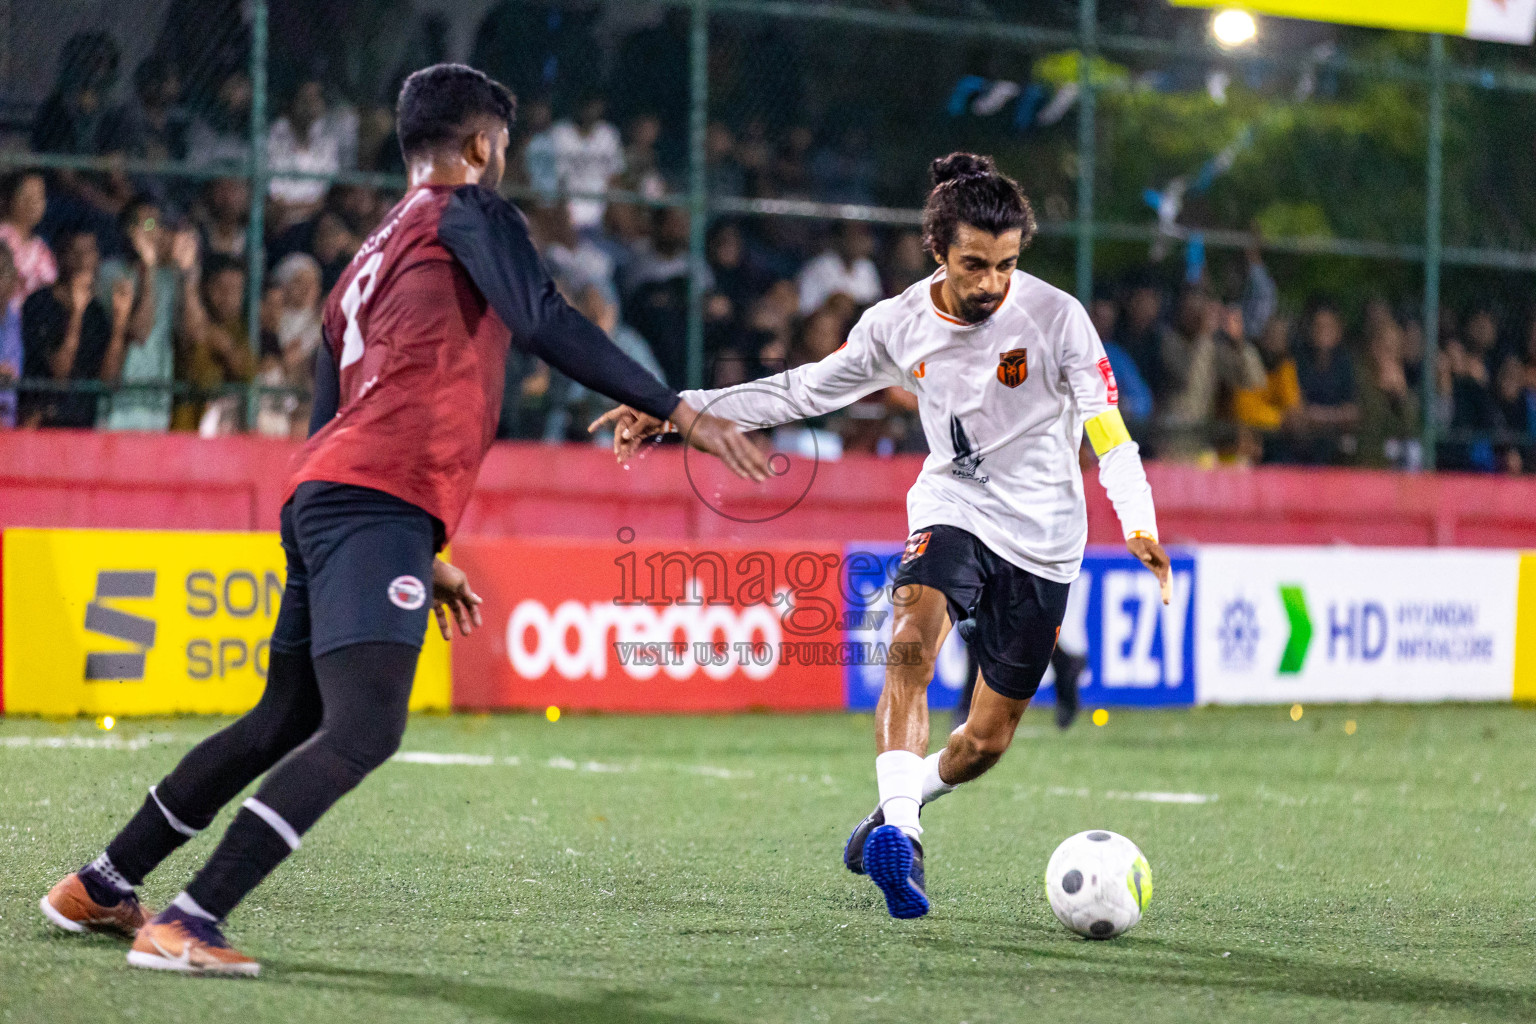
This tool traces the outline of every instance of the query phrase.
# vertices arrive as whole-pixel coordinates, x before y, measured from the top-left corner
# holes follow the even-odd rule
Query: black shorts
[[[973,620],[968,642],[986,684],[1004,697],[1025,701],[1035,695],[1053,653],[1066,608],[1069,584],[1044,579],[1004,560],[966,530],[942,524],[914,532],[908,539],[893,587],[917,583],[945,593],[951,620],[957,626],[966,619]]]
[[[398,498],[370,488],[323,482],[304,482],[281,511],[281,539],[287,561],[286,587],[270,644],[275,651],[298,652],[308,647],[312,658],[358,643],[385,642],[422,646],[431,605],[432,563],[443,536],[440,522],[424,510]]]

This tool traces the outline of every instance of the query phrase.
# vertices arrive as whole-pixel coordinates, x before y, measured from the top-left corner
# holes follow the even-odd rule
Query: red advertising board
[[[748,710],[835,710],[843,707],[842,669],[837,662],[844,603],[838,585],[838,549],[781,546],[758,548],[466,537],[454,541],[453,560],[469,574],[473,588],[484,598],[484,628],[453,643],[454,707],[464,709],[543,707],[634,712],[684,712]]]

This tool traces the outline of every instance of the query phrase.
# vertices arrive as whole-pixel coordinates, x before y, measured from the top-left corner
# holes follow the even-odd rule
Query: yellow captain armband
[[[1111,408],[1087,421],[1085,425],[1087,436],[1096,454],[1101,457],[1116,446],[1130,441],[1131,439],[1118,408]]]

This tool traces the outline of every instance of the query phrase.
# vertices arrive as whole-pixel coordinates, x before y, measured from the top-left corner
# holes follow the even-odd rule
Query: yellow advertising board
[[[1522,554],[1519,570],[1514,665],[1513,699],[1518,702],[1536,703],[1536,552]]]
[[[64,716],[243,712],[256,704],[265,682],[270,634],[278,612],[284,584],[285,559],[276,533],[7,529],[3,539],[3,711]],[[449,648],[433,628],[428,631],[411,700],[411,710],[447,709],[450,702]]]
[[[1529,44],[1536,24],[1536,0],[1170,0],[1175,6],[1236,8],[1251,12],[1307,20],[1358,25],[1407,31],[1461,35],[1490,41]]]

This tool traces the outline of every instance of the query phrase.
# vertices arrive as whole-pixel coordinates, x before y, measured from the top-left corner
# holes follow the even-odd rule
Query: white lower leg
[[[922,831],[919,821],[919,809],[921,804],[926,767],[924,759],[918,754],[903,750],[893,750],[878,755],[876,759],[877,782],[881,807],[884,812],[886,823],[900,828],[912,838],[917,838]]]

